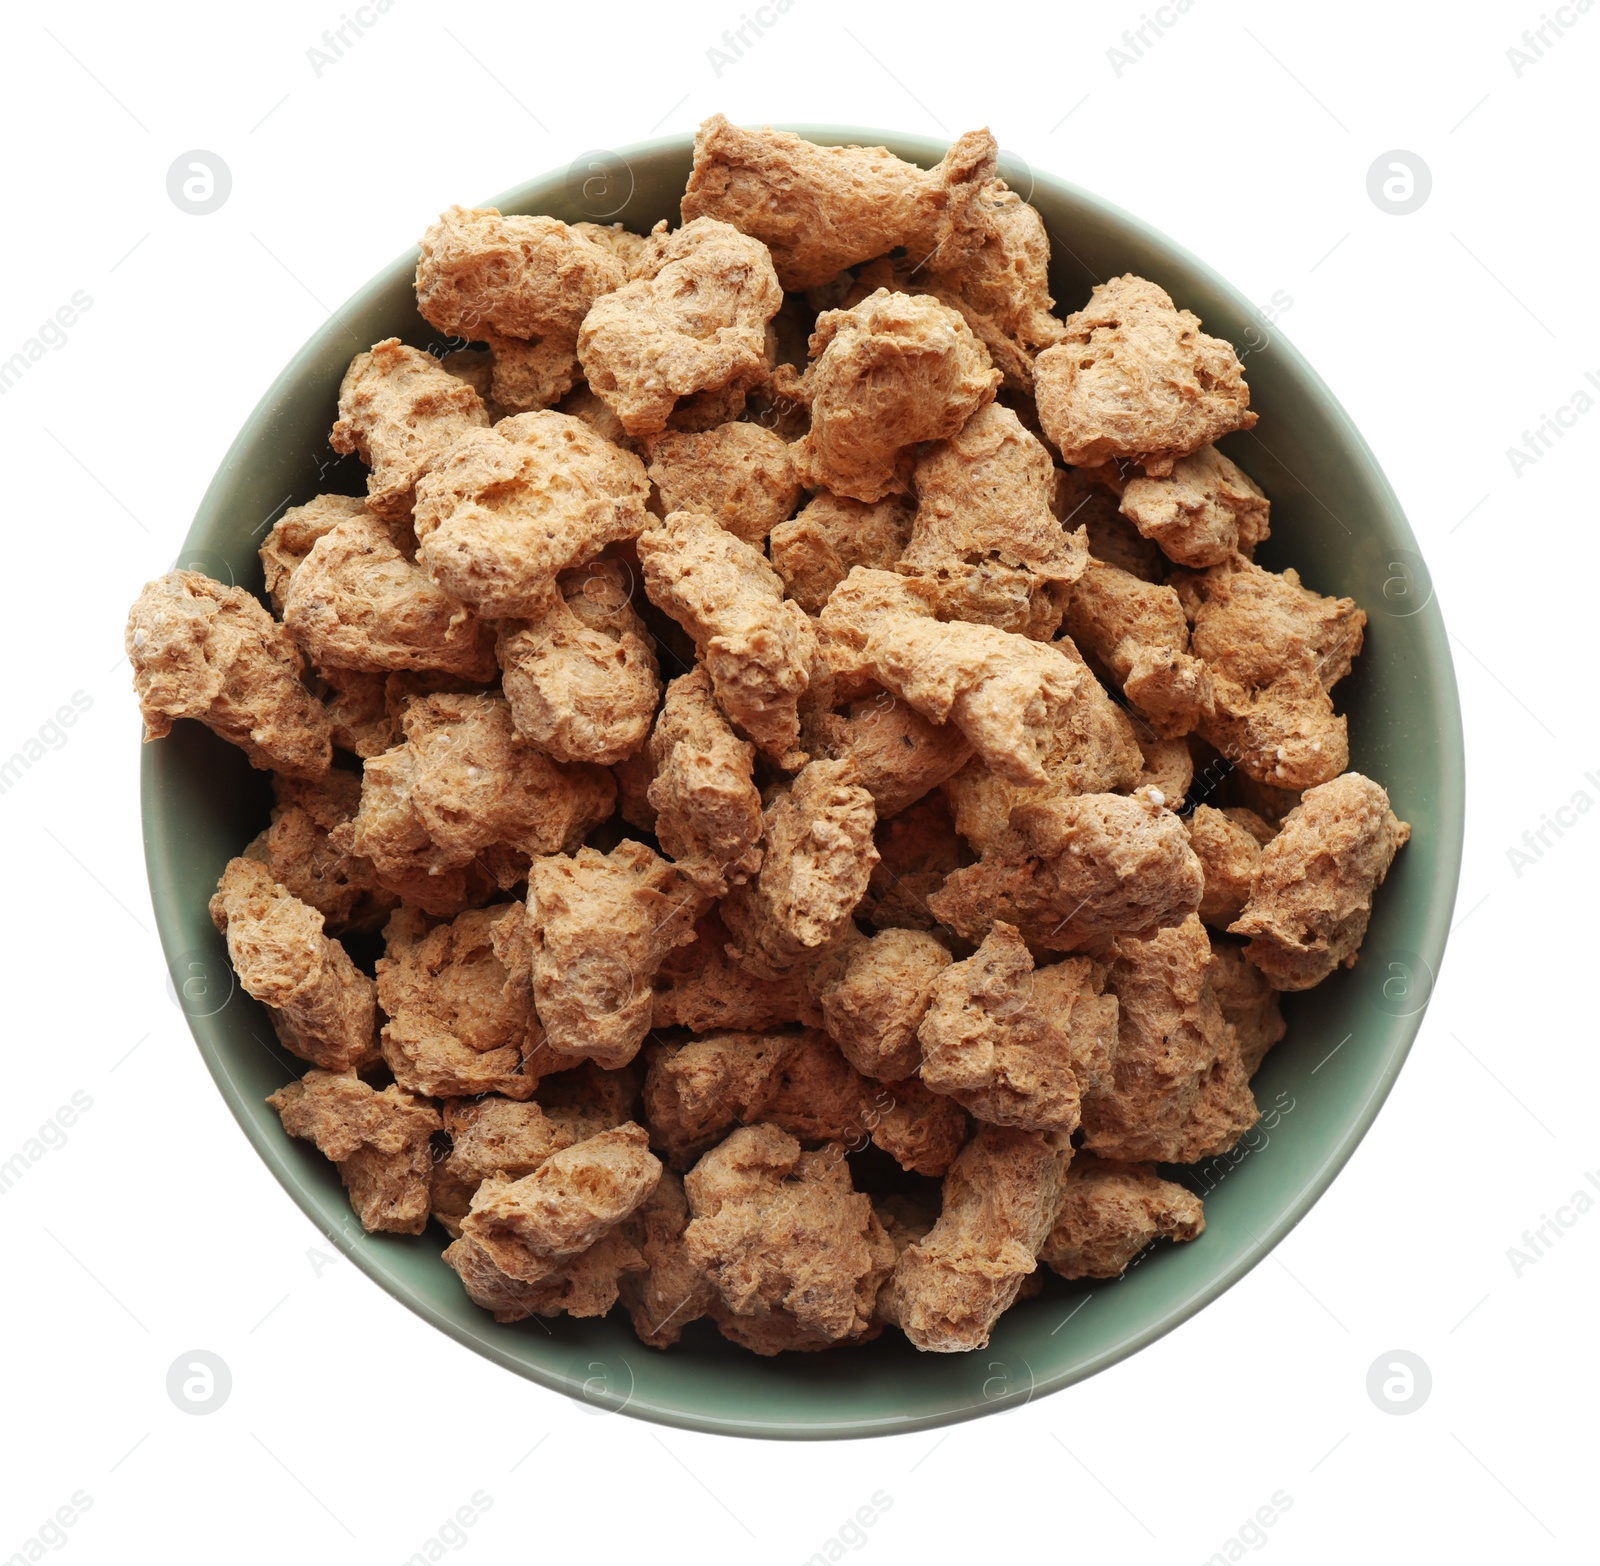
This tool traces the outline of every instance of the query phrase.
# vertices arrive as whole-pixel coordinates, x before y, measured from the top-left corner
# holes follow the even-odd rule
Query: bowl
[[[1289,1032],[1254,1080],[1264,1119],[1235,1150],[1189,1171],[1189,1185],[1206,1196],[1207,1231],[1196,1243],[1155,1247],[1115,1283],[1067,1284],[1056,1278],[1001,1318],[986,1353],[920,1355],[896,1332],[855,1348],[763,1359],[727,1344],[702,1322],[665,1354],[640,1345],[620,1309],[603,1319],[498,1324],[471,1303],[440,1257],[444,1236],[365,1235],[354,1220],[334,1165],[285,1133],[265,1098],[304,1068],[278,1048],[263,1008],[237,988],[206,904],[224,865],[266,821],[268,788],[239,752],[190,721],[142,752],[142,814],[151,896],[174,992],[228,1108],[292,1199],[362,1270],[427,1322],[509,1370],[599,1408],[700,1431],[769,1438],[855,1437],[926,1429],[1016,1406],[1092,1375],[1177,1327],[1259,1263],[1327,1188],[1376,1116],[1414,1040],[1438,970],[1457,885],[1463,828],[1464,760],[1457,691],[1444,627],[1425,565],[1393,491],[1352,422],[1313,370],[1247,300],[1197,259],[1132,216],[1069,183],[1003,158],[1007,179],[1040,209],[1053,240],[1052,289],[1063,313],[1081,305],[1095,281],[1131,270],[1155,281],[1242,354],[1260,424],[1220,443],[1271,497],[1274,530],[1259,559],[1274,570],[1293,563],[1317,591],[1354,597],[1370,614],[1365,652],[1336,694],[1350,721],[1351,766],[1382,781],[1414,833],[1380,892],[1360,962],[1311,992],[1285,998]],[[329,490],[364,493],[362,470],[327,447],[340,379],[353,354],[390,335],[423,348],[438,340],[413,305],[415,250],[389,264],[315,333],[273,384],[234,441],[201,504],[178,562],[260,592],[259,542],[282,508]],[[679,135],[587,156],[492,199],[502,211],[622,223],[641,232],[663,217],[676,224],[693,138]],[[928,167],[946,150],[934,140],[851,126],[789,126],[818,143],[882,145]]]

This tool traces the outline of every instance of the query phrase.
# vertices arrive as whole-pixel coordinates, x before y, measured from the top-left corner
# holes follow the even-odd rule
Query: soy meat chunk
[[[365,763],[360,811],[331,835],[336,847],[371,860],[380,879],[429,912],[454,915],[476,859],[484,858],[503,887],[520,880],[531,857],[566,851],[612,813],[616,788],[606,771],[589,765],[562,766],[548,760],[515,733],[507,701],[494,695],[433,694],[410,702],[403,715],[404,743]]]
[[[908,808],[959,771],[972,756],[972,748],[960,728],[930,721],[909,704],[880,689],[875,695],[851,703],[845,714],[824,712],[811,716],[803,726],[802,739],[810,751],[822,758],[854,761],[861,783],[873,797],[879,821]]]
[[[965,938],[980,939],[998,919],[1017,925],[1028,944],[1070,952],[1117,934],[1139,937],[1182,922],[1200,903],[1204,875],[1179,817],[1146,798],[1095,794],[1019,804],[1011,814],[1011,833],[985,852],[979,864],[953,872],[928,904],[935,916]]]
[[[275,1033],[286,1049],[326,1070],[339,1073],[376,1063],[376,997],[374,983],[357,969],[339,942],[325,936],[323,914],[292,896],[274,880],[268,867],[250,858],[235,858],[229,862],[208,907],[214,923],[226,936],[230,960],[244,990],[268,1007]]]
[[[1102,666],[1159,738],[1179,738],[1206,724],[1213,712],[1212,681],[1204,663],[1189,652],[1190,635],[1182,604],[1173,588],[1144,582],[1113,566],[1093,561],[1075,586],[1067,613],[1067,627],[1079,647]]]
[[[421,1235],[428,1221],[432,1134],[441,1129],[440,1114],[431,1104],[415,1098],[395,1084],[378,1092],[351,1073],[312,1069],[299,1081],[289,1083],[268,1098],[290,1136],[311,1141],[336,1165],[364,1230]]]
[[[1199,569],[1223,563],[1236,553],[1247,557],[1269,534],[1269,502],[1254,481],[1216,448],[1207,444],[1188,456],[1177,459],[1167,477],[1130,476],[1122,492],[1121,511],[1145,537],[1157,543],[1167,557],[1181,565]]]
[[[1303,790],[1336,778],[1348,764],[1347,722],[1334,712],[1329,691],[1347,674],[1362,645],[1367,616],[1349,599],[1327,598],[1303,587],[1296,571],[1272,572],[1238,558],[1199,574],[1179,573],[1173,581],[1192,625],[1191,648],[1211,672],[1215,712],[1198,726],[1202,736],[1254,779],[1274,787]]]
[[[777,1032],[731,1031],[713,1033],[681,1044],[655,1048],[644,1084],[644,1106],[654,1145],[661,1148],[675,1167],[685,1167],[722,1137],[729,1127],[761,1118],[780,1067],[798,1045],[802,1035],[793,1031]]]
[[[361,781],[358,773],[333,768],[314,784],[274,775],[274,803],[269,826],[244,849],[244,857],[260,861],[291,895],[323,913],[326,932],[335,937],[379,929],[397,905],[398,896],[381,885],[370,861],[338,850],[330,841],[329,833],[353,815],[359,804]]]
[[[325,710],[302,682],[302,656],[289,635],[250,594],[193,571],[176,570],[146,585],[130,611],[124,642],[149,740],[166,736],[177,718],[194,718],[244,751],[252,766],[302,778],[319,778],[331,764],[331,726]]]
[[[649,242],[645,236],[628,230],[620,221],[609,224],[599,224],[588,221],[581,221],[570,226],[573,230],[609,252],[622,268],[625,279],[631,279],[644,258]]]
[[[439,357],[440,367],[472,387],[483,400],[493,423],[507,411],[494,403],[492,389],[493,384],[494,358],[490,350],[467,347],[451,351]]]
[[[328,441],[338,454],[356,453],[369,469],[367,507],[379,517],[401,522],[412,510],[419,480],[438,466],[458,439],[474,430],[487,428],[491,420],[481,398],[468,384],[439,367],[432,355],[389,338],[354,358],[343,379],[338,400],[339,416]]]
[[[832,1145],[817,1152],[803,1152],[795,1138],[771,1125],[740,1128],[700,1160],[684,1181],[691,1217],[683,1238],[688,1257],[715,1286],[723,1309],[715,1314],[724,1334],[762,1354],[780,1348],[818,1348],[863,1337],[870,1328],[877,1291],[894,1264],[894,1250],[866,1195],[856,1192],[841,1148]]]
[[[942,1211],[932,1229],[901,1253],[877,1306],[882,1316],[899,1327],[920,1351],[965,1352],[985,1347],[997,1318],[1014,1302],[1026,1279],[1037,1269],[1037,1256],[1051,1229],[1062,1198],[1066,1168],[1073,1152],[1067,1139],[1009,1127],[982,1126],[944,1177]]]
[[[1050,507],[1056,476],[1050,455],[1009,408],[991,402],[976,410],[957,433],[925,450],[915,463],[914,486],[918,501],[912,535],[896,569],[930,585],[940,618],[979,621],[1044,640],[1058,628],[1070,588],[1089,564],[1086,535],[1066,533]]]
[[[1252,876],[1261,857],[1262,845],[1246,827],[1224,812],[1207,805],[1199,805],[1189,819],[1190,844],[1203,867],[1205,879],[1204,891],[1198,911],[1203,922],[1218,929],[1227,929],[1240,915],[1249,896]]]
[[[952,961],[948,949],[931,934],[919,930],[886,929],[871,937],[845,943],[837,959],[811,978],[827,1032],[851,1065],[866,1076],[893,1083],[915,1075],[923,1061],[917,1033],[934,995],[936,982]]]
[[[514,1100],[527,1100],[537,1085],[541,1067],[553,1069],[542,1050],[543,1032],[534,1013],[530,984],[525,974],[514,974],[495,948],[506,920],[515,916],[514,904],[464,911],[455,920],[434,926],[416,908],[402,907],[385,928],[386,955],[377,962],[378,999],[389,1019],[382,1031],[383,1057],[399,1083],[410,1091],[443,1097],[497,1093]]]
[[[1039,742],[1061,723],[1082,689],[1069,661],[1055,648],[991,626],[935,620],[925,587],[894,574],[857,567],[831,595],[820,622],[849,669],[864,672],[937,724],[954,723],[991,770],[1017,784],[1040,784],[1047,780]]]
[[[776,981],[755,977],[728,957],[729,935],[716,909],[710,909],[697,921],[695,942],[668,955],[657,972],[652,1009],[652,1029],[682,1026],[697,1034],[725,1030],[760,1032],[794,1023],[820,1024],[821,1013],[807,989],[808,970],[802,967]]]
[[[496,673],[492,632],[466,605],[443,590],[397,546],[391,527],[369,512],[341,520],[318,539],[293,573],[283,603],[284,625],[317,669],[343,668],[372,673],[408,669],[442,672],[471,681],[492,681]]]
[[[878,147],[822,147],[787,132],[741,129],[719,114],[704,121],[696,136],[694,165],[683,200],[683,218],[717,217],[767,245],[783,289],[798,293],[832,280],[841,270],[903,246],[920,258],[945,248],[964,256],[984,232],[978,209],[994,179],[997,149],[987,130],[963,134],[933,170],[923,170]]]
[[[443,1251],[443,1261],[459,1274],[468,1297],[504,1324],[535,1316],[597,1317],[606,1315],[617,1301],[623,1279],[646,1269],[646,1259],[619,1228],[606,1232],[592,1246],[556,1266],[536,1283],[528,1283],[500,1271],[486,1248],[464,1234]]]
[[[1175,810],[1182,808],[1193,782],[1195,768],[1193,755],[1184,739],[1164,739],[1135,735],[1143,761],[1143,769],[1128,791],[1149,793],[1152,788],[1159,797],[1156,802]]]
[[[789,785],[775,791],[763,813],[765,857],[757,878],[731,890],[722,902],[722,915],[732,937],[730,955],[755,975],[778,978],[844,934],[879,856],[872,840],[876,818],[871,795],[858,783],[853,761],[809,762]]]
[[[963,1107],[950,1097],[931,1091],[915,1075],[879,1085],[874,1100],[863,1109],[863,1121],[874,1145],[890,1155],[905,1171],[942,1179],[971,1135],[972,1123]]]
[[[643,844],[626,839],[607,855],[583,846],[574,854],[535,858],[530,869],[522,929],[529,955],[535,1008],[546,1033],[546,1052],[560,1060],[587,1058],[608,1069],[631,1062],[650,1027],[653,1003],[652,981],[666,954],[694,939],[694,923],[707,901],[678,870]]]
[[[662,690],[651,634],[628,602],[630,582],[621,563],[603,558],[560,574],[541,612],[523,621],[501,621],[496,649],[515,729],[540,751],[558,761],[610,765],[637,751],[647,738]]]
[[[790,518],[802,493],[786,441],[755,423],[733,422],[702,432],[666,432],[650,439],[648,475],[658,490],[663,514],[684,510],[702,511],[743,541],[759,549],[773,528]]]
[[[712,680],[704,665],[697,664],[693,671],[671,682],[648,744],[655,773],[646,793],[654,818],[654,829],[663,850],[693,882],[710,896],[719,896],[759,872],[762,861],[762,801],[753,779],[755,747],[737,737],[714,700]]]
[[[547,410],[506,418],[489,430],[471,433],[451,446],[418,489],[414,519],[420,563],[444,589],[490,618],[517,618],[536,614],[544,605],[559,573],[594,559],[609,544],[636,535],[647,523],[648,480],[639,458],[612,445],[581,419]]]
[[[1211,934],[1213,961],[1211,976],[1213,989],[1224,1015],[1237,1034],[1241,1059],[1247,1077],[1253,1077],[1270,1049],[1284,1037],[1288,1027],[1282,1015],[1279,992],[1264,973],[1248,959],[1239,943]]]
[[[266,591],[272,608],[281,617],[289,585],[295,572],[317,542],[341,522],[371,516],[364,498],[340,495],[321,495],[302,505],[287,508],[275,523],[258,552],[263,567]]]
[[[1229,932],[1247,938],[1246,955],[1279,990],[1304,990],[1320,982],[1340,966],[1353,967],[1367,928],[1374,889],[1383,882],[1397,851],[1410,839],[1410,825],[1396,818],[1384,788],[1358,773],[1350,773],[1308,790],[1284,822],[1281,831],[1263,850],[1251,881],[1248,902]]]
[[[909,541],[914,512],[906,498],[892,497],[870,504],[826,492],[820,490],[796,516],[773,527],[767,543],[773,566],[783,579],[786,592],[809,615],[820,614],[830,594],[855,565],[891,571]]]
[[[766,381],[770,367],[765,356],[767,324],[782,304],[782,292],[764,245],[714,218],[698,218],[669,235],[662,226],[648,240],[634,279],[596,301],[585,317],[578,338],[578,354],[588,386],[613,408],[631,437],[663,432],[683,398],[721,414],[707,421],[719,424],[739,417],[748,392]]]
[[[812,362],[793,392],[810,406],[810,430],[791,448],[797,473],[803,485],[870,503],[910,490],[916,444],[955,436],[973,413],[992,400],[1001,376],[959,314],[930,297],[878,290],[851,309],[820,314],[811,340]]]
[[[921,1081],[935,1092],[949,1094],[985,1123],[1070,1134],[1079,1122],[1080,1088],[1073,1066],[1075,1035],[1085,1035],[1075,1050],[1081,1055],[1107,1050],[1116,1025],[1116,1002],[1095,992],[1089,963],[1082,959],[1036,974],[1031,954],[1015,927],[998,921],[973,956],[950,966],[934,982],[931,1003],[917,1033],[922,1049]]]
[[[886,821],[880,821],[874,839],[880,858],[869,879],[869,889],[858,909],[858,915],[879,929],[933,930],[937,922],[928,907],[928,899],[937,892],[950,872],[972,862],[973,856],[955,830],[944,794],[938,791]]]
[[[434,1164],[430,1198],[431,1215],[457,1238],[475,1192],[485,1179],[494,1176],[515,1180],[535,1171],[550,1155],[609,1128],[609,1124],[571,1116],[548,1114],[537,1102],[521,1102],[498,1096],[447,1098],[442,1107],[443,1126],[452,1141],[450,1154]]]
[[[806,758],[796,747],[799,731],[798,699],[806,690],[818,658],[816,633],[803,611],[783,598],[782,582],[761,553],[699,512],[676,512],[638,538],[638,553],[649,599],[692,635],[711,679],[716,702],[731,723],[787,771],[800,766]]]
[[[645,1259],[645,1269],[622,1278],[619,1293],[639,1339],[650,1347],[665,1349],[678,1341],[685,1326],[705,1315],[716,1297],[715,1287],[689,1256],[684,1237],[690,1215],[682,1179],[666,1170],[651,1195],[623,1224],[624,1232]]]
[[[1095,286],[1086,308],[1067,317],[1064,340],[1040,354],[1035,362],[1035,393],[1043,427],[1067,464],[1092,467],[1117,457],[1138,459],[1147,474],[1161,478],[1171,473],[1176,460],[1231,431],[1251,428],[1257,422],[1240,364],[1230,344],[1202,333],[1198,317],[1178,308],[1156,284],[1129,274]]]
[[[1040,1260],[1063,1278],[1117,1279],[1148,1244],[1159,1238],[1180,1242],[1196,1239],[1206,1227],[1201,1199],[1179,1184],[1159,1177],[1151,1164],[1123,1163],[1080,1151],[1067,1171],[1063,1206],[1040,1254]]]
[[[1196,915],[1144,939],[1119,938],[1112,943],[1108,986],[1119,1002],[1118,1039],[1111,1078],[1083,1097],[1083,1125],[1086,1149],[1110,1159],[1187,1163],[1228,1151],[1258,1118],[1235,1032],[1223,1013],[1212,983],[1213,960],[1207,932]]]

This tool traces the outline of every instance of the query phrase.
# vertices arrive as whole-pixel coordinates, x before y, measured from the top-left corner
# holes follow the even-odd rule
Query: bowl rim
[[[1098,1373],[1166,1335],[1224,1293],[1269,1255],[1326,1191],[1369,1130],[1411,1051],[1427,1007],[1400,1021],[1380,1075],[1312,1176],[1267,1227],[1254,1248],[1221,1268],[1205,1285],[1097,1353],[1032,1382],[1025,1396],[925,1413],[785,1424],[781,1417],[751,1418],[686,1409],[632,1395],[618,1410],[660,1425],[707,1433],[780,1440],[864,1438],[945,1427],[1058,1391]],[[325,1237],[386,1292],[447,1336],[528,1380],[576,1399],[584,1396],[581,1380],[513,1353],[493,1339],[436,1309],[387,1267],[382,1249],[331,1231],[321,1197],[290,1163],[285,1144],[266,1135],[252,1096],[233,1078],[226,1056],[185,1016],[200,1053],[232,1115],[277,1181]],[[1439,719],[1436,872],[1417,933],[1417,951],[1438,978],[1459,885],[1464,830],[1465,752],[1458,690],[1443,615],[1435,596],[1420,614],[1429,699]],[[184,551],[224,513],[233,473],[258,443],[264,423],[313,360],[337,323],[414,271],[420,250],[414,246],[380,270],[323,321],[292,357],[248,415],[199,503],[183,546]],[[1290,375],[1314,396],[1366,486],[1385,498],[1398,541],[1420,559],[1415,536],[1389,481],[1350,416],[1321,377],[1275,325],[1271,342]],[[167,962],[181,956],[184,942],[158,775],[158,747],[145,743],[141,758],[141,817],[153,912]],[[1238,289],[1181,244],[1109,200],[1029,164],[1029,175],[1174,258],[1246,312],[1252,308]],[[950,143],[929,137],[873,127],[787,123],[770,126],[824,145],[890,146],[927,167],[941,158]],[[681,132],[605,150],[625,162],[691,149],[694,133]],[[562,173],[553,169],[483,202],[506,211]]]

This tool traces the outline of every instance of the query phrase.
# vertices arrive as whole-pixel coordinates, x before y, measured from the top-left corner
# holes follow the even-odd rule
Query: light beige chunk
[[[193,571],[176,570],[146,585],[129,612],[125,641],[148,740],[166,736],[177,718],[193,718],[244,751],[253,767],[302,778],[321,777],[331,764],[331,725],[324,709],[302,682],[302,656],[289,635],[250,594]]]
[[[670,234],[660,227],[647,243],[635,279],[596,301],[585,318],[578,339],[578,352],[589,387],[613,408],[632,437],[661,433],[683,399],[698,399],[722,417],[708,417],[707,423],[723,423],[741,414],[747,393],[767,380],[766,328],[783,299],[766,247],[727,224],[701,217]]]
[[[657,973],[651,1028],[684,1027],[695,1033],[734,1031],[762,1032],[794,1023],[819,1024],[822,1016],[807,988],[808,969],[802,967],[778,980],[760,978],[747,972],[727,954],[730,938],[717,910],[712,908],[697,921],[695,942],[667,956]]]
[[[341,522],[371,515],[365,500],[357,497],[330,494],[317,496],[305,504],[287,508],[275,523],[258,552],[263,566],[266,590],[272,609],[281,617],[289,585],[295,572],[317,542]]]
[[[432,1134],[441,1129],[440,1117],[433,1105],[415,1098],[395,1084],[378,1092],[354,1075],[311,1069],[301,1080],[287,1084],[268,1098],[290,1136],[310,1141],[336,1165],[364,1230],[421,1235],[428,1221]]]
[[[1247,938],[1246,954],[1279,990],[1301,990],[1315,985],[1341,966],[1353,967],[1366,932],[1375,888],[1382,883],[1397,851],[1410,839],[1410,825],[1396,818],[1384,788],[1360,774],[1350,773],[1309,790],[1284,822],[1281,831],[1263,850],[1251,881],[1248,901],[1230,933]]]
[[[802,764],[806,756],[796,748],[799,731],[798,700],[808,687],[818,655],[815,631],[803,611],[783,598],[782,582],[761,553],[699,512],[676,512],[640,536],[637,547],[649,599],[686,629],[696,643],[711,679],[718,706],[734,726],[788,771]]]
[[[534,1172],[550,1155],[605,1130],[616,1122],[548,1112],[539,1103],[491,1096],[446,1099],[441,1109],[444,1127],[452,1142],[448,1156],[434,1164],[431,1186],[431,1215],[457,1238],[475,1191],[490,1176],[514,1180]]]
[[[932,1229],[902,1252],[877,1304],[881,1315],[901,1328],[917,1349],[934,1352],[966,1352],[986,1347],[993,1326],[1037,1267],[1037,1257],[1059,1210],[1071,1147],[1067,1140],[1012,1128],[984,1126],[955,1161],[944,1180],[942,1211]]]
[[[862,785],[872,795],[880,822],[906,809],[958,772],[972,756],[972,746],[956,725],[934,723],[909,704],[882,690],[851,704],[845,714],[825,711],[808,716],[801,736],[809,751],[821,758],[854,761]]]
[[[1253,778],[1276,787],[1303,790],[1337,777],[1348,764],[1347,724],[1343,715],[1335,715],[1329,691],[1347,674],[1362,645],[1367,615],[1350,599],[1327,598],[1303,587],[1294,569],[1278,575],[1238,558],[1199,574],[1179,573],[1173,580],[1192,625],[1191,650],[1206,663],[1213,686],[1215,713],[1198,726],[1203,737]]]
[[[1130,792],[1147,792],[1152,789],[1161,797],[1157,802],[1175,810],[1181,809],[1193,782],[1195,769],[1194,757],[1185,739],[1164,739],[1135,734],[1144,765],[1139,776],[1131,785]]]
[[[907,500],[896,496],[870,504],[821,491],[793,518],[773,528],[767,543],[773,565],[783,579],[787,594],[809,615],[819,615],[834,589],[856,565],[890,571],[909,542],[913,513]]]
[[[1062,1208],[1040,1254],[1040,1260],[1063,1278],[1119,1278],[1147,1245],[1158,1238],[1182,1243],[1197,1238],[1205,1228],[1202,1200],[1177,1183],[1160,1178],[1152,1165],[1104,1160],[1081,1151],[1068,1169]]]
[[[802,493],[786,441],[755,423],[737,422],[724,424],[704,432],[668,432],[651,438],[648,474],[659,492],[662,514],[683,510],[703,511],[736,536],[760,549],[771,530],[791,517]]]
[[[500,1271],[486,1248],[464,1234],[443,1251],[443,1261],[459,1274],[468,1297],[504,1324],[534,1316],[600,1317],[608,1314],[617,1301],[623,1279],[646,1269],[646,1259],[620,1228],[609,1231],[586,1250],[552,1268],[539,1282],[530,1284]]]
[[[369,468],[367,505],[375,515],[401,521],[412,511],[419,481],[440,464],[454,443],[471,430],[488,428],[489,417],[482,400],[470,385],[441,368],[432,355],[389,338],[355,357],[342,380],[338,404],[339,417],[328,439],[333,450],[344,455],[355,451]]]
[[[581,419],[547,410],[506,418],[489,430],[474,432],[452,446],[418,488],[415,518],[419,562],[445,590],[492,618],[519,618],[540,612],[559,573],[594,559],[608,544],[635,536],[647,523],[648,481],[639,458],[612,445]]]
[[[230,959],[243,989],[268,1007],[275,1033],[284,1046],[298,1056],[332,1073],[363,1068],[377,1061],[376,995],[373,981],[357,969],[340,943],[324,935],[324,915],[289,894],[260,862],[237,857],[229,862],[209,905],[213,922],[226,936]]]
[[[1117,457],[1136,458],[1151,476],[1169,475],[1176,460],[1231,431],[1252,428],[1258,416],[1249,409],[1249,390],[1231,345],[1200,332],[1200,320],[1151,282],[1129,274],[1095,286],[1086,308],[1067,317],[1064,340],[1040,354],[1035,362],[1035,389],[1041,423],[1067,464],[1091,467]]]
[[[919,930],[887,929],[875,935],[842,943],[836,961],[826,961],[810,975],[811,988],[820,1006],[826,1030],[850,1064],[866,1076],[892,1083],[914,1076],[923,1060],[917,1033],[935,993],[935,982],[952,961],[948,949],[931,934]]]
[[[1252,875],[1261,856],[1261,845],[1256,836],[1229,813],[1201,804],[1188,819],[1191,846],[1204,868],[1205,886],[1198,913],[1204,923],[1224,931],[1238,918],[1249,895]]]
[[[518,733],[555,761],[612,765],[639,750],[649,733],[662,690],[651,635],[629,603],[630,580],[619,562],[603,558],[560,574],[542,612],[527,620],[501,622],[497,647],[504,689]]]
[[[1144,537],[1156,542],[1168,559],[1196,569],[1221,564],[1237,553],[1247,557],[1269,534],[1269,503],[1256,482],[1214,447],[1209,444],[1175,462],[1171,474],[1163,478],[1130,476],[1122,493],[1121,510]]]
[[[765,857],[757,878],[731,890],[722,902],[722,915],[733,939],[730,954],[753,974],[777,978],[842,935],[864,893],[878,856],[872,839],[876,819],[871,795],[858,783],[853,761],[815,761],[802,768],[792,784],[776,791],[763,813]]]

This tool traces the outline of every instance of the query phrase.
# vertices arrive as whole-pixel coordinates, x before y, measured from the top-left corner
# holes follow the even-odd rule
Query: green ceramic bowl
[[[1414,833],[1381,891],[1359,965],[1285,1005],[1291,1030],[1255,1080],[1264,1120],[1235,1153],[1193,1171],[1191,1183],[1206,1194],[1207,1230],[1198,1243],[1154,1248],[1116,1284],[1068,1285],[1051,1276],[1042,1294],[1005,1314],[984,1354],[918,1355],[896,1332],[854,1349],[763,1360],[724,1343],[702,1322],[666,1354],[639,1345],[624,1317],[499,1325],[471,1304],[440,1256],[443,1236],[363,1235],[353,1220],[335,1169],[308,1144],[289,1140],[264,1099],[302,1068],[277,1048],[263,1009],[237,989],[206,905],[223,865],[265,823],[267,787],[237,751],[190,722],[143,752],[143,822],[153,904],[173,984],[207,1065],[245,1133],[296,1203],[370,1276],[432,1325],[513,1371],[600,1408],[694,1429],[761,1437],[845,1437],[923,1429],[1011,1407],[1094,1374],[1174,1328],[1258,1264],[1328,1186],[1376,1115],[1414,1039],[1444,947],[1458,876],[1463,824],[1463,750],[1457,693],[1443,623],[1409,525],[1369,449],[1322,381],[1243,296],[1178,246],[1122,211],[1053,176],[1010,165],[1006,177],[1041,210],[1053,240],[1052,289],[1064,313],[1082,304],[1095,280],[1131,271],[1153,279],[1243,353],[1259,425],[1223,444],[1271,497],[1274,527],[1262,563],[1298,567],[1310,587],[1356,598],[1370,614],[1365,652],[1336,694],[1350,718],[1352,766],[1382,781]],[[362,472],[327,447],[340,378],[352,354],[391,334],[423,347],[435,338],[413,308],[414,251],[388,265],[311,338],[268,391],[227,454],[196,515],[180,562],[260,591],[259,541],[283,507],[329,490],[362,493]],[[691,163],[691,138],[681,135],[586,157],[494,199],[502,211],[623,222],[636,231],[679,218],[678,203]],[[902,157],[931,166],[945,149],[932,140],[851,127],[794,126],[816,142],[884,144]]]

